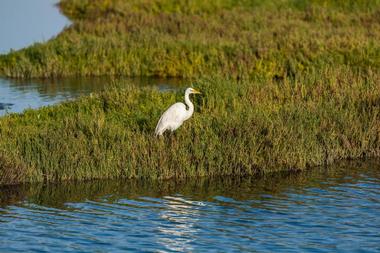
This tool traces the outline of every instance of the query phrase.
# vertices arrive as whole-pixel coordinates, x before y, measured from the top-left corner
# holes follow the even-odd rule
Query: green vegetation
[[[74,23],[54,39],[42,44],[38,43],[26,49],[0,57],[0,75],[11,77],[51,77],[75,75],[84,76],[116,75],[121,76],[145,76],[198,77],[213,74],[219,74],[231,77],[249,77],[259,74],[272,77],[301,74],[308,69],[319,69],[327,65],[333,67],[339,64],[349,65],[359,69],[380,68],[380,0],[265,0],[228,0],[206,1],[200,0],[188,1],[166,0],[62,0],[59,7]]]
[[[130,178],[179,178],[191,176],[242,175],[285,170],[301,170],[314,166],[328,164],[340,159],[380,156],[380,11],[380,1],[313,0],[255,1],[241,0],[195,1],[154,0],[107,1],[63,0],[60,5],[64,13],[75,23],[51,41],[0,57],[0,74],[13,77],[45,77],[75,75],[171,76],[192,77],[203,95],[195,98],[196,114],[173,135],[160,140],[153,136],[154,127],[162,111],[176,100],[182,100],[183,93],[162,93],[153,89],[117,88],[118,84],[111,85],[109,90],[56,106],[27,111],[20,115],[9,115],[0,119],[0,184],[24,182],[74,180],[123,177]]]
[[[238,81],[215,78],[200,80],[196,86],[205,93],[202,97],[195,97],[196,112],[192,119],[184,124],[174,135],[161,139],[156,138],[153,134],[158,118],[165,108],[176,100],[183,99],[183,93],[164,93],[151,89],[138,89],[132,86],[126,89],[113,88],[108,91],[56,106],[27,111],[21,115],[13,114],[0,119],[0,156],[7,162],[0,172],[0,183],[28,181],[51,181],[122,177],[165,178],[195,176],[236,175],[250,175],[263,172],[298,169],[329,163],[339,159],[375,156],[380,155],[380,89],[378,76],[354,75],[349,68],[332,70],[324,70],[291,80],[276,81],[259,79]]]

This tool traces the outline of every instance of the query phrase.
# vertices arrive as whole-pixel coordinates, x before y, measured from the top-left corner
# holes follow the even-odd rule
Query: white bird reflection
[[[196,235],[200,228],[197,224],[200,219],[200,208],[206,204],[202,202],[189,200],[177,195],[178,196],[163,196],[165,208],[159,215],[161,219],[167,220],[167,223],[161,223],[158,229],[160,235],[157,241],[160,244],[165,248],[172,251],[188,252],[194,250],[192,243],[196,238]]]

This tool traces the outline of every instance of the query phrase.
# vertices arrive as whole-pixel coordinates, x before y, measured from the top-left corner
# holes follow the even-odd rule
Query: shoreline
[[[331,166],[326,167],[322,166],[310,169],[305,171],[289,172],[284,171],[276,173],[244,177],[211,177],[157,180],[125,179],[103,180],[104,179],[83,181],[67,181],[56,183],[51,182],[29,183],[14,185],[0,185],[0,189],[8,194],[0,195],[0,204],[17,202],[27,197],[31,194],[35,194],[36,191],[41,192],[40,196],[44,192],[45,200],[49,202],[52,190],[58,193],[53,196],[58,196],[62,195],[62,204],[74,198],[78,200],[78,195],[102,196],[106,192],[115,190],[114,186],[118,186],[118,190],[123,193],[135,190],[134,194],[139,193],[143,195],[158,192],[165,195],[173,193],[178,193],[178,189],[190,193],[194,188],[198,189],[202,188],[207,189],[211,183],[221,186],[212,188],[222,190],[226,184],[232,187],[238,187],[242,185],[246,182],[255,182],[260,184],[252,191],[260,192],[260,190],[267,189],[268,185],[276,189],[297,185],[302,186],[306,182],[310,182],[318,178],[322,181],[325,176],[334,177],[339,177],[343,173],[349,174],[351,178],[359,177],[362,171],[366,171],[368,166],[374,171],[374,167],[379,164],[379,159],[368,159],[370,160],[341,161]],[[62,187],[72,189],[69,191],[60,191]],[[167,193],[162,193],[163,189]],[[349,171],[345,172],[348,167]],[[92,187],[94,185],[100,187]],[[103,189],[99,192],[99,188]]]

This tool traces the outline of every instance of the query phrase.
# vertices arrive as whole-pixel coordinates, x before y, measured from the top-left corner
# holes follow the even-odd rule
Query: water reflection
[[[114,202],[122,198],[140,200],[141,196],[152,198],[162,198],[174,204],[192,206],[200,206],[202,202],[196,201],[228,201],[224,204],[235,201],[254,200],[251,204],[255,204],[256,200],[264,201],[273,198],[283,199],[288,197],[292,194],[301,194],[306,190],[316,194],[326,191],[338,191],[341,185],[349,186],[355,189],[360,188],[363,179],[374,184],[380,182],[380,161],[375,160],[357,161],[342,162],[331,167],[315,169],[303,172],[286,172],[252,177],[198,178],[191,179],[155,181],[147,180],[100,180],[80,182],[45,183],[4,186],[0,187],[2,193],[8,193],[0,195],[0,205],[7,205],[21,202],[26,199],[40,205],[56,208],[64,208],[66,202],[80,202],[85,200]],[[368,190],[368,194],[380,191],[380,185]],[[223,199],[218,198],[223,195]]]
[[[62,249],[69,251],[153,251],[157,252],[184,251],[249,251],[256,250],[261,252],[286,251],[353,251],[365,249],[379,251],[380,240],[378,229],[380,225],[380,161],[342,163],[336,167],[299,173],[287,173],[245,178],[236,178],[188,179],[181,181],[120,180],[116,181],[68,182],[57,184],[38,184],[2,187],[0,198],[0,251],[26,251],[44,249],[50,251]]]
[[[0,78],[0,115],[13,112],[21,112],[26,109],[31,108],[37,108],[61,102],[94,92],[105,89],[114,82],[118,83],[118,85],[125,86],[133,84],[139,86],[152,86],[157,87],[161,90],[165,90],[176,89],[183,86],[188,82],[187,80],[171,78],[112,78],[108,77],[86,78],[81,78],[44,79],[27,80],[9,79]]]
[[[163,196],[165,208],[160,213],[160,218],[168,224],[174,224],[170,226],[162,224],[157,228],[159,232],[162,236],[156,240],[159,244],[171,251],[188,252],[194,251],[192,244],[196,237],[195,235],[199,230],[197,224],[201,218],[197,207],[198,205],[203,206],[203,202],[188,200],[180,195],[176,195],[172,196]]]
[[[189,179],[178,181],[119,180],[115,181],[67,182],[60,184],[38,184],[1,187],[0,200],[0,251],[26,251],[44,248],[49,251],[65,248],[69,251],[111,251],[115,250],[168,252],[173,251],[249,251],[256,250],[261,252],[286,251],[352,251],[366,249],[379,251],[380,240],[378,229],[380,225],[380,161],[342,163],[338,166],[300,173],[287,173],[245,178],[235,178]]]

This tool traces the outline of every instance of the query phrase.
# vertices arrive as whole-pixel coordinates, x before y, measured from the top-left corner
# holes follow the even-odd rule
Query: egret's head
[[[201,92],[193,88],[189,88],[185,91],[188,92],[190,94],[201,94]]]

